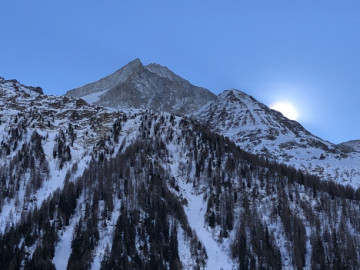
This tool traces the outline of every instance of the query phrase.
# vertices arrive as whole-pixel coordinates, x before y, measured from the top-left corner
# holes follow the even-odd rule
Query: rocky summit
[[[215,95],[208,90],[204,88],[194,86],[187,81],[176,75],[167,68],[157,64],[151,64],[144,66],[139,59],[136,59],[110,75],[97,81],[69,91],[65,95],[69,97],[81,98],[91,104],[105,107],[116,108],[123,108],[150,109],[156,111],[164,111],[179,114],[191,113],[199,110],[202,106],[215,99]]]

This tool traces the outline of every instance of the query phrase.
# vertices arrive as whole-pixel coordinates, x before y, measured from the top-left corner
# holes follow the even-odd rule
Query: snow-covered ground
[[[206,203],[203,199],[203,194],[196,195],[194,192],[192,183],[186,183],[183,181],[179,181],[180,187],[185,198],[187,198],[188,203],[185,207],[185,212],[187,216],[189,223],[191,227],[196,233],[199,239],[204,246],[206,250],[208,258],[205,270],[206,269],[210,270],[215,269],[219,269],[228,270],[235,269],[234,263],[230,257],[229,250],[229,244],[227,240],[221,243],[214,239],[214,234],[217,234],[211,230],[205,223]]]
[[[284,163],[312,174],[318,175],[323,180],[331,180],[346,185],[348,184],[356,188],[360,187],[360,152],[355,152],[345,153],[335,145],[311,134],[298,123],[290,120],[286,118],[279,113],[270,109],[243,92],[236,90],[227,90],[220,94],[215,101],[205,106],[198,112],[191,117],[210,125],[212,130],[227,137],[240,147],[246,151],[264,156],[280,163]],[[356,142],[352,145],[358,145]]]
[[[118,142],[111,145],[113,124],[116,119],[120,119],[123,115],[114,109],[110,110],[79,104],[76,100],[60,97],[48,97],[40,96],[27,89],[21,94],[10,89],[14,86],[9,82],[0,89],[8,97],[0,109],[0,142],[12,141],[11,128],[18,116],[28,120],[28,130],[19,141],[19,146],[13,146],[10,154],[3,155],[0,161],[2,167],[9,167],[9,160],[16,156],[21,145],[29,141],[32,131],[36,130],[42,137],[42,145],[49,168],[49,175],[38,189],[31,194],[31,203],[23,201],[28,175],[24,175],[14,198],[4,200],[1,210],[0,221],[0,233],[4,232],[6,226],[19,222],[21,215],[40,205],[51,196],[54,191],[63,187],[67,172],[72,171],[69,181],[75,181],[88,167],[97,142],[101,141],[113,149],[113,155],[124,150],[144,134],[139,133],[143,115],[137,110],[129,110],[128,120],[123,122]],[[279,161],[318,175],[327,180],[333,180],[358,187],[360,186],[360,152],[341,153],[331,144],[303,131],[295,124],[290,128],[276,123],[278,115],[264,117],[264,108],[243,94],[235,94],[244,99],[239,103],[246,108],[240,110],[235,103],[214,116],[220,118],[230,111],[235,119],[227,119],[219,125],[216,131],[229,138],[242,148],[253,153],[261,154],[267,152]],[[169,152],[169,158],[164,166],[168,166],[169,172],[176,180],[179,190],[173,192],[181,199],[187,199],[184,208],[190,227],[204,247],[208,258],[204,269],[216,269],[231,270],[237,268],[237,264],[231,257],[229,248],[234,236],[234,229],[228,238],[219,239],[218,227],[210,228],[205,219],[207,207],[206,186],[193,187],[194,170],[185,176],[180,166],[190,161],[186,155],[189,146],[181,140],[183,130],[179,127],[180,117],[176,117],[172,127],[177,139],[171,140],[167,138],[166,124],[170,125],[169,113],[155,116],[150,122],[151,126],[148,136],[153,138],[155,122],[165,115],[166,121],[159,133]],[[260,218],[273,236],[282,256],[282,264],[285,269],[291,269],[293,265],[288,245],[280,219],[273,221],[269,218],[271,214],[265,207],[277,198],[269,198],[260,203],[258,211],[265,214]],[[59,235],[59,241],[56,245],[53,261],[57,269],[65,269],[71,252],[71,243],[75,226],[84,212],[80,207],[83,198],[79,198],[76,212],[70,221],[70,225],[62,229]],[[114,199],[115,207],[110,219],[99,223],[100,240],[93,253],[94,257],[91,266],[93,270],[99,269],[107,246],[111,247],[114,228],[119,215],[120,200]],[[60,168],[58,159],[54,158],[53,150],[56,138],[60,130],[66,131],[70,122],[74,127],[77,139],[71,144],[71,161],[67,162]],[[195,266],[189,248],[190,244],[182,227],[178,226],[179,255],[184,267],[190,269]],[[310,239],[311,229],[306,223],[306,265],[310,265],[311,253]],[[86,95],[83,99],[89,103],[95,103],[108,89]],[[289,203],[291,209],[304,219],[302,210],[297,209],[298,205]],[[165,77],[173,75],[157,71],[154,66],[153,70]],[[278,129],[279,133],[274,135],[269,127]],[[99,213],[103,207],[103,201],[99,201]],[[201,113],[206,114],[210,104]],[[311,201],[315,208],[317,201]],[[13,104],[17,109],[13,109],[9,104]],[[228,101],[223,100],[223,106]]]
[[[207,253],[207,257],[208,257],[205,269],[212,270],[218,269],[227,270],[236,269],[236,265],[230,257],[229,251],[230,239],[225,239],[221,242],[215,239],[218,232],[208,226],[205,221],[205,215],[207,207],[207,201],[204,200],[204,192],[199,192],[197,193],[193,186],[192,180],[184,178],[179,171],[179,165],[182,161],[186,163],[186,159],[181,150],[175,144],[168,144],[167,147],[172,158],[170,168],[173,175],[177,180],[180,190],[179,195],[187,199],[187,204],[184,208],[190,226],[195,232],[198,238],[205,248]],[[181,257],[187,262],[191,262],[188,252],[179,248],[180,257]],[[179,247],[185,248],[184,240],[180,229],[177,238],[181,240],[179,243]],[[180,121],[178,117],[176,121]]]
[[[88,95],[82,97],[80,97],[84,100],[89,104],[93,105],[94,104],[99,100],[102,95],[106,93],[109,89],[107,89],[102,91],[92,93]]]
[[[82,213],[85,211],[79,207],[78,206],[76,213],[70,220],[69,225],[64,228],[60,235],[60,240],[57,244],[55,248],[55,254],[52,261],[55,266],[57,270],[66,270],[67,268],[68,261],[71,253],[71,245],[76,224],[78,223]]]
[[[99,242],[97,246],[94,251],[94,259],[91,265],[90,269],[95,270],[101,269],[100,268],[102,259],[104,258],[104,255],[108,255],[110,254],[105,254],[107,246],[110,250],[111,249],[113,240],[114,230],[115,232],[116,223],[120,213],[121,201],[117,199],[116,198],[114,205],[115,205],[114,210],[111,214],[111,216],[110,220],[107,219],[100,223],[98,228],[100,236],[99,237]],[[100,211],[100,213],[104,206],[104,202],[102,200],[99,207]],[[104,221],[106,225],[105,227],[104,225]]]

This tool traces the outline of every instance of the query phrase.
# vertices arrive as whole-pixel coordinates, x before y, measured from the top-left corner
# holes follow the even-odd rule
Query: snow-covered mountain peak
[[[289,120],[276,111],[270,109],[265,105],[243,92],[235,89],[226,90],[217,96],[215,101],[202,108],[198,114],[194,116],[201,121],[211,123],[212,128],[219,127],[217,128],[223,127],[227,130],[234,129],[234,128],[245,131],[252,130],[260,130],[267,131],[271,129],[277,129],[277,132],[283,134],[291,132],[297,137],[299,132],[307,133],[307,131],[297,122]]]
[[[230,89],[225,90],[219,95],[225,95],[229,97],[234,96],[240,98],[249,97],[249,95],[242,91],[234,88],[232,88]]]
[[[192,115],[192,117],[203,123],[208,125],[210,129],[225,136],[247,151],[264,156],[270,159],[296,167],[313,174],[317,174],[324,179],[351,183],[358,187],[360,181],[360,170],[356,169],[359,157],[359,152],[353,151],[344,151],[344,147],[353,149],[360,144],[356,143],[348,143],[344,145],[337,146],[313,135],[297,122],[286,118],[280,112],[273,110],[242,91],[233,89],[225,91],[218,95],[215,101],[206,105],[198,112]]]
[[[262,104],[257,101],[251,96],[239,90],[235,89],[231,89],[227,90],[224,90],[218,97],[218,103],[226,105],[233,104],[237,106],[253,107],[259,108],[257,109],[263,108]]]

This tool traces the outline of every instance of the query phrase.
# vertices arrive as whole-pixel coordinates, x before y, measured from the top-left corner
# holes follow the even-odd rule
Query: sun
[[[286,117],[289,119],[293,120],[297,120],[298,118],[298,113],[295,107],[289,102],[279,101],[270,106],[270,108],[280,112]]]

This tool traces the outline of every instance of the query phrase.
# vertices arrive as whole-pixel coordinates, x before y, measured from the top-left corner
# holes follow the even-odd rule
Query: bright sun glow
[[[278,102],[274,103],[270,108],[280,112],[286,117],[292,120],[297,120],[298,118],[298,113],[294,106],[290,103],[288,102],[284,102],[280,101],[282,102]]]

